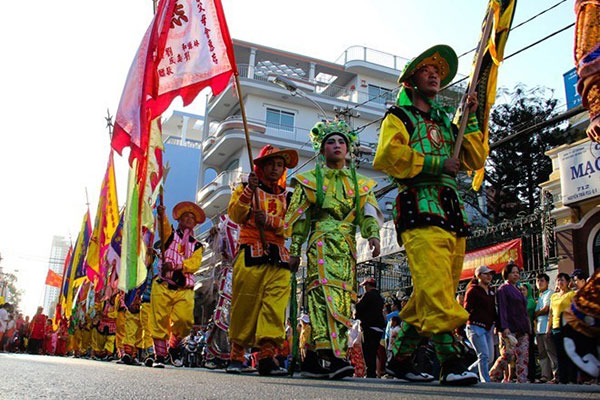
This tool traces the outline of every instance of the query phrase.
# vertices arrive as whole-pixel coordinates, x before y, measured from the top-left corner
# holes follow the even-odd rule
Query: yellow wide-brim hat
[[[177,204],[173,209],[172,215],[175,220],[179,220],[182,215],[187,212],[192,213],[194,216],[197,224],[202,224],[206,219],[205,214],[201,207],[193,202],[188,201],[184,201]]]

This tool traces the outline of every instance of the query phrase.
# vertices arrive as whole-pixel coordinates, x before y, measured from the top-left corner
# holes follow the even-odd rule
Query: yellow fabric
[[[290,294],[290,271],[267,264],[256,266],[246,267],[244,261],[244,250],[240,250],[234,262],[233,275],[232,298],[230,316],[229,335],[230,341],[246,347],[257,346],[264,339],[272,340],[277,346],[281,346],[285,338],[285,312]]]
[[[246,222],[249,214],[251,205],[244,202],[239,201],[240,197],[244,190],[244,185],[238,185],[235,189],[231,196],[228,208],[228,215],[232,221],[238,224],[242,224]]]
[[[373,162],[373,167],[399,179],[406,179],[415,177],[423,171],[424,161],[424,155],[420,152],[413,149],[409,144],[410,136],[401,120],[393,114],[388,114],[382,122],[377,150]],[[483,167],[487,156],[483,143],[483,135],[481,130],[465,134],[459,157],[461,171],[473,171]]]
[[[197,272],[200,267],[202,263],[203,247],[199,247],[192,255],[191,257],[183,261],[183,273],[193,273]]]
[[[168,340],[170,333],[181,339],[188,335],[193,324],[194,293],[192,289],[180,289],[172,290],[168,288],[166,283],[153,282],[151,297],[151,313],[150,324],[153,338],[164,340]]]
[[[560,293],[556,293],[552,294],[551,298],[551,302],[550,306],[552,314],[552,329],[560,329],[560,320],[562,312],[566,310],[570,305],[572,300],[576,293],[575,291],[569,291],[562,295]]]
[[[115,336],[116,344],[117,349],[122,349],[123,347],[123,341],[125,334],[126,312],[125,310],[121,311],[118,311],[117,315],[116,326],[116,332]]]
[[[91,339],[92,351],[95,353],[102,351],[103,347],[103,339],[101,338],[102,334],[94,327],[91,331]]]
[[[73,336],[73,348],[74,352],[79,353],[81,348],[81,330],[79,329],[75,329]]]
[[[91,340],[92,342],[91,335],[91,330],[89,329],[80,330],[81,334],[80,351],[83,353],[87,353],[91,348]]]
[[[147,349],[153,346],[153,342],[150,324],[151,314],[151,303],[142,303],[140,311],[140,319],[143,331],[142,348]]]
[[[435,226],[428,226],[404,231],[401,235],[407,254],[414,290],[408,302],[399,315],[400,319],[415,327],[420,334],[426,336],[439,333],[449,332],[462,325],[467,321],[469,314],[455,299],[455,293],[457,289],[463,264],[466,241],[464,237],[457,238],[454,233]]]
[[[125,311],[125,329],[123,341],[123,346],[131,346],[137,348],[143,348],[143,330],[141,322],[141,313],[132,313],[128,311]]]

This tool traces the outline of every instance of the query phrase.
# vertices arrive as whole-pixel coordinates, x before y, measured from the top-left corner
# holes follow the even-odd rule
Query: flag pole
[[[469,84],[467,91],[463,97],[461,106],[462,112],[460,121],[459,130],[457,135],[453,154],[453,158],[458,158],[464,137],[467,121],[468,121],[467,102],[468,97],[475,92],[484,55],[484,51],[489,41],[492,28],[493,18],[494,14],[492,9],[488,8],[484,29],[482,36],[477,49],[477,57],[475,63],[472,80]]]
[[[248,126],[240,81],[239,80],[239,74],[236,67],[234,74],[235,84],[238,95],[244,130],[246,145],[248,153],[250,169],[252,171],[253,162],[253,158],[251,145]],[[261,241],[263,246],[263,250],[266,255],[269,250],[267,246],[264,230],[262,227],[258,227],[259,232]],[[258,210],[259,208],[258,199],[255,191],[253,198],[254,207]]]

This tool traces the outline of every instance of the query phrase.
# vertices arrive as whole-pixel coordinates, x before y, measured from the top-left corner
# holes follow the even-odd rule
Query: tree
[[[17,289],[16,285],[17,279],[16,275],[9,273],[4,273],[0,272],[0,293],[6,286],[6,295],[5,302],[12,304],[16,310],[21,299],[22,291]]]
[[[486,178],[485,192],[487,199],[487,215],[479,208],[483,216],[493,223],[497,223],[505,219],[512,219],[520,215],[533,213],[540,203],[540,191],[539,184],[546,181],[552,171],[552,162],[544,153],[564,141],[564,131],[556,126],[542,129],[528,136],[522,136],[491,151],[486,164]],[[489,127],[490,143],[493,143],[505,137],[556,115],[557,100],[552,97],[552,91],[541,87],[528,88],[523,85],[517,85],[514,90],[500,89],[499,94],[510,96],[510,102],[498,105],[491,111]],[[465,193],[465,202],[478,208],[477,198],[471,193]]]

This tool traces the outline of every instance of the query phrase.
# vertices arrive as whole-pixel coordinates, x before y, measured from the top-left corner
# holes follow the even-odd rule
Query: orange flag
[[[50,269],[49,268],[47,275],[45,283],[46,285],[56,287],[61,287],[62,280],[62,276]]]

